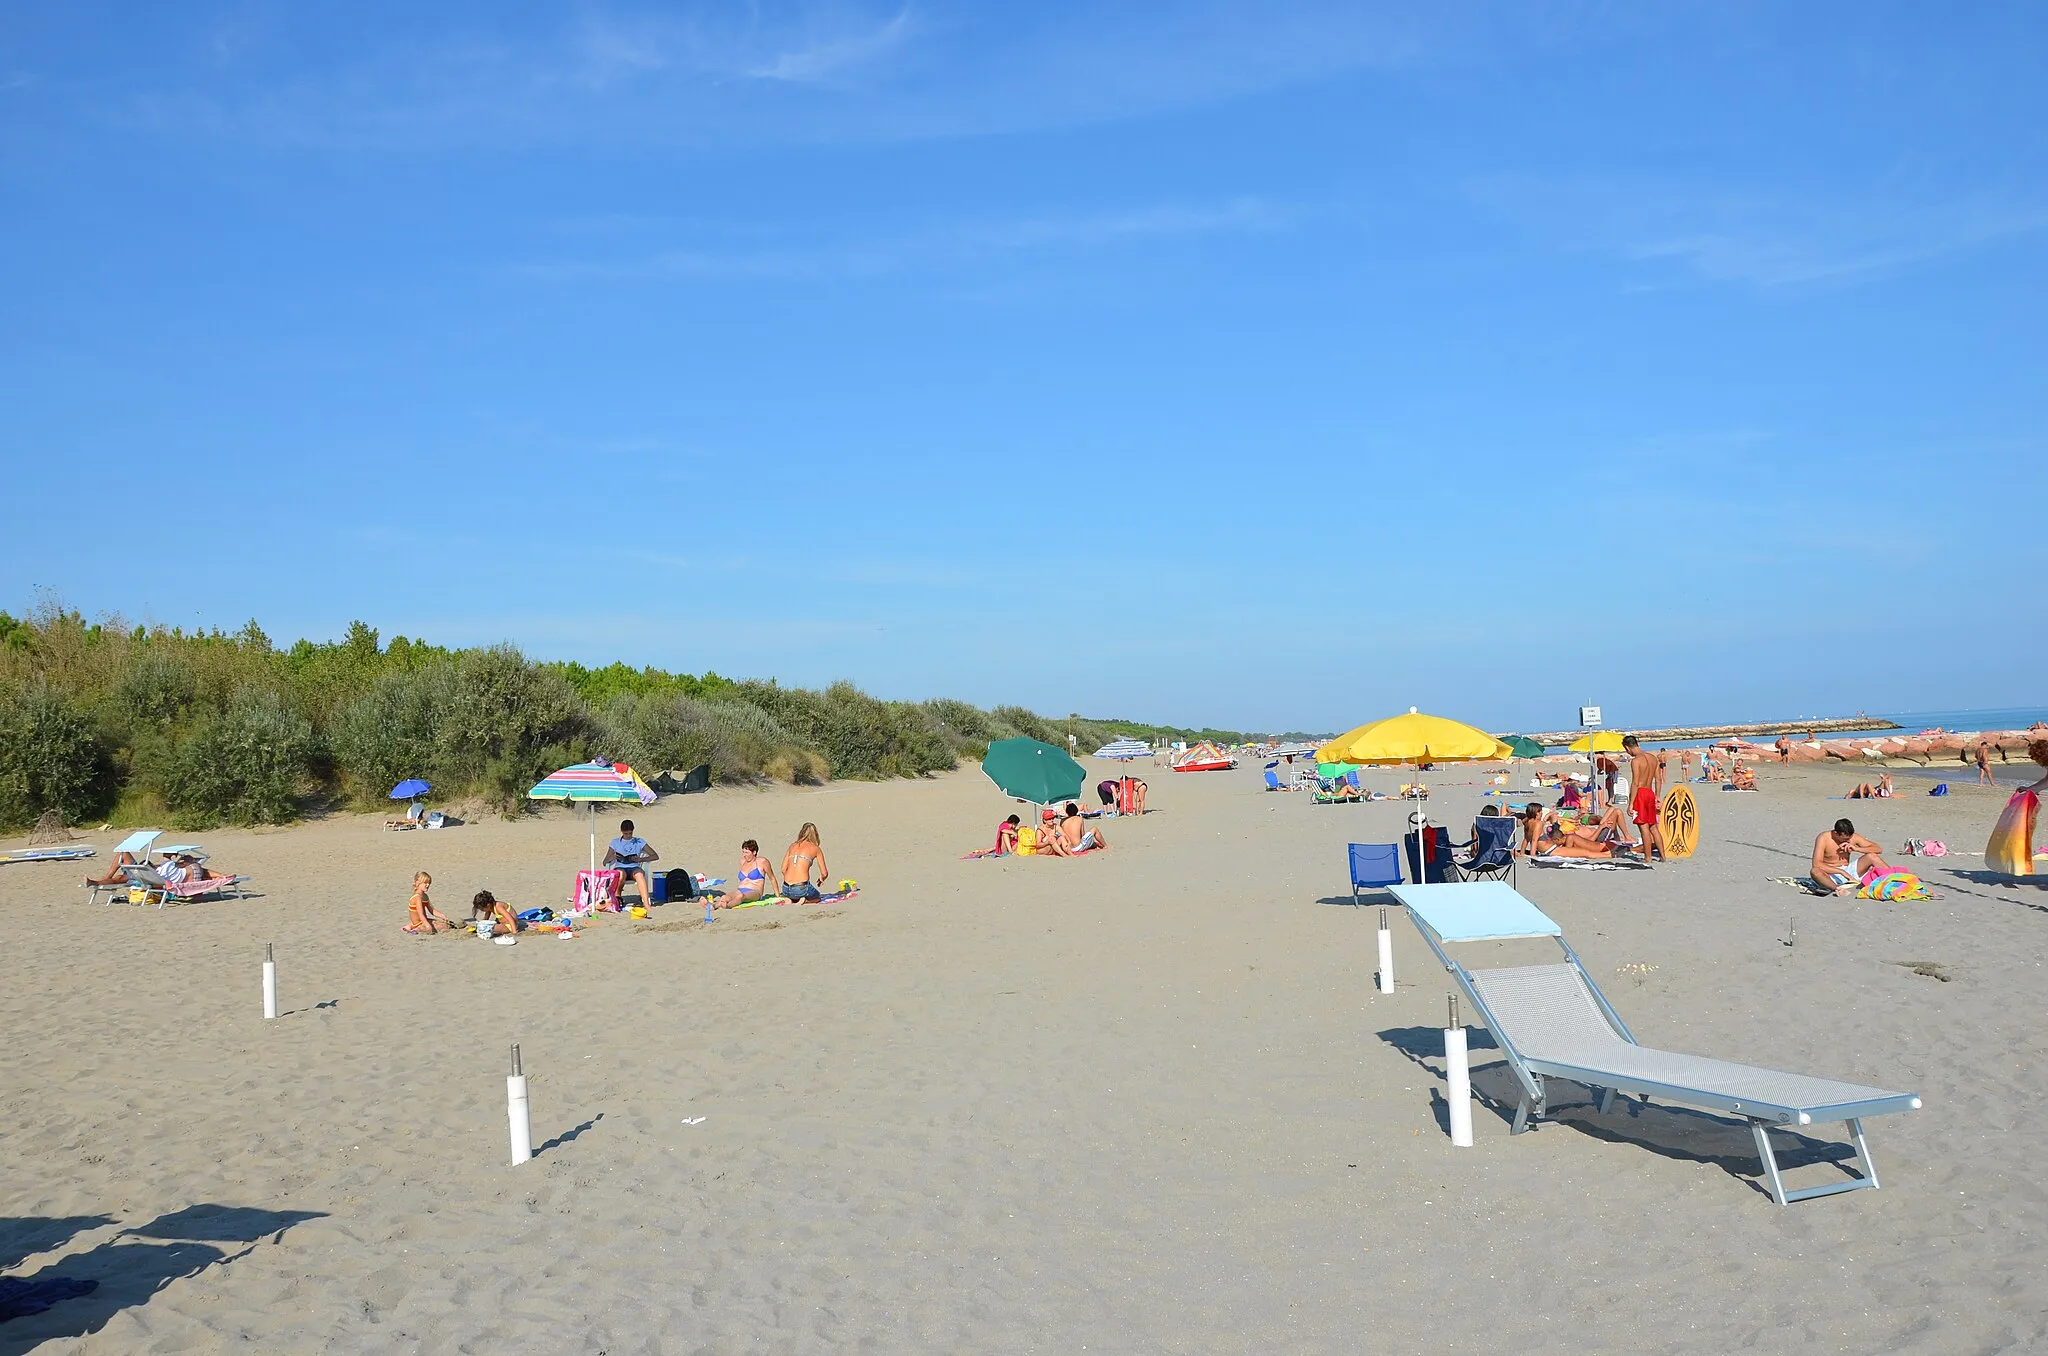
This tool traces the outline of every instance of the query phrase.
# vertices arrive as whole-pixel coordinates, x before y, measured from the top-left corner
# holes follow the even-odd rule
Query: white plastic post
[[[1379,917],[1378,940],[1378,990],[1383,996],[1394,993],[1393,950],[1386,909],[1382,906]]]
[[[1447,1098],[1451,1141],[1455,1147],[1473,1147],[1473,1132],[1467,1034],[1457,1015],[1457,1000],[1454,994],[1450,1000],[1450,1023],[1444,1032],[1447,1075]]]
[[[277,997],[276,968],[274,958],[274,943],[266,944],[266,956],[262,966],[262,983],[263,1015],[266,1020],[275,1019],[277,1015]]]
[[[519,1046],[515,1043],[511,1048],[511,1063],[512,1071],[507,1080],[508,1110],[511,1162],[515,1166],[529,1161],[532,1157],[527,1081],[523,1073]]]

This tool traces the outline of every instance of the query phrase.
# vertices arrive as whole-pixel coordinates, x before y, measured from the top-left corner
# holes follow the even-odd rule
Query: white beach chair
[[[160,830],[140,830],[130,834],[114,847],[113,852],[116,864],[121,854],[127,854],[134,862],[147,864],[152,843],[164,832]],[[130,887],[128,882],[124,879],[113,883],[87,884],[83,887],[89,890],[89,903],[103,902],[100,897],[104,892],[110,898],[116,894],[125,894]]]
[[[1740,1117],[1749,1123],[1772,1198],[1779,1204],[1879,1185],[1861,1124],[1865,1117],[1921,1107],[1915,1095],[1640,1046],[1604,996],[1555,922],[1506,884],[1493,882],[1392,886],[1392,892],[1493,1035],[1522,1091],[1511,1132],[1519,1134],[1547,1112],[1547,1078],[1564,1078],[1598,1092],[1601,1112],[1609,1110],[1616,1091]],[[1768,1136],[1769,1128],[1844,1121],[1852,1137],[1860,1177],[1788,1192]],[[1469,971],[1445,952],[1449,944],[1540,938],[1554,940],[1564,954],[1564,963]]]
[[[144,893],[143,904],[150,904],[152,896],[159,912],[170,898],[177,898],[183,903],[216,895],[242,897],[241,885],[250,878],[246,876],[226,876],[174,884],[163,877],[157,869],[147,866],[126,866],[121,869],[128,880],[123,889],[140,888]]]

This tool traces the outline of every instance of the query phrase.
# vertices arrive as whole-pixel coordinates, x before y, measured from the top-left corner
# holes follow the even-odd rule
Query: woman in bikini
[[[829,878],[818,830],[815,824],[807,822],[802,826],[796,839],[787,850],[781,869],[781,894],[784,898],[801,902],[816,901],[822,897],[818,887]],[[817,876],[816,884],[811,880],[814,869]]]
[[[720,896],[716,903],[717,908],[731,908],[741,904],[763,900],[780,889],[771,864],[760,854],[757,840],[749,839],[743,841],[733,887]]]

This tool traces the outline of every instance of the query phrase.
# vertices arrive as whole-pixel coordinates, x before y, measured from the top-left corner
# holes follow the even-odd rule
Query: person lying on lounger
[[[228,879],[224,874],[210,869],[193,853],[180,853],[174,858],[165,862],[158,870],[159,875],[169,884],[178,886],[215,880]]]
[[[88,886],[105,886],[121,884],[126,880],[122,868],[126,866],[143,866],[148,865],[146,852],[141,858],[124,851],[118,851],[113,856],[106,874],[97,878],[89,876],[84,877],[84,884]]]
[[[1842,818],[1837,820],[1832,828],[1819,834],[1814,843],[1810,867],[1810,878],[1816,886],[1837,896],[1854,895],[1862,878],[1874,873],[1884,874],[1893,870],[1881,857],[1881,846],[1857,833],[1850,819]]]
[[[405,931],[421,934],[435,934],[456,929],[458,925],[431,905],[429,894],[432,881],[431,875],[423,871],[415,874],[412,894],[408,905],[409,919]]]
[[[1568,828],[1555,815],[1546,817],[1543,832],[1536,845],[1536,854],[1593,859],[1609,859],[1618,852],[1634,852],[1640,844],[1628,838],[1626,813],[1620,806],[1612,806],[1595,821],[1583,822]]]
[[[715,903],[716,908],[731,908],[741,904],[764,900],[772,894],[779,894],[781,889],[772,864],[760,854],[757,840],[747,839],[742,842],[733,887],[722,894]]]

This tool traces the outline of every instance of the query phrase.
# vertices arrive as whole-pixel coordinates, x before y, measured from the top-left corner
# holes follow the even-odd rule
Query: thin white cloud
[[[1607,255],[1634,266],[1630,290],[1655,290],[1684,285],[1721,284],[1768,290],[1856,285],[2048,229],[2048,206],[1963,196],[1934,202],[1878,192],[1802,197],[1786,192],[1739,191],[1657,181],[1497,178],[1471,186],[1471,196],[1483,206],[1564,248]]]
[[[907,7],[876,28],[869,31],[815,42],[797,49],[779,52],[772,61],[749,70],[749,74],[759,79],[795,83],[822,83],[877,61],[901,47],[912,35],[911,12]]]

